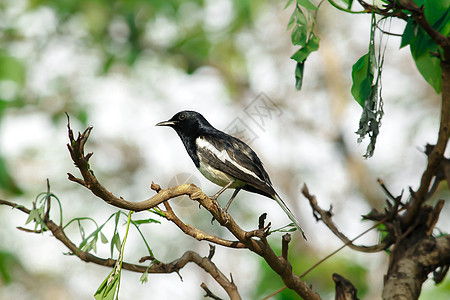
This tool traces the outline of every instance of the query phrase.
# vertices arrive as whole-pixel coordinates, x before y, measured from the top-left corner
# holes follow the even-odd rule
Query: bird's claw
[[[227,211],[222,209],[222,216],[224,216],[225,221],[225,225],[229,223],[229,213],[228,215]],[[211,224],[214,224],[212,223],[216,220],[214,216],[213,216],[211,220]]]

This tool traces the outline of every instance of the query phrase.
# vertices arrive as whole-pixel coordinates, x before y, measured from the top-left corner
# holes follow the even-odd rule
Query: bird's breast
[[[230,188],[234,188],[239,187],[242,185],[244,185],[241,181],[237,180],[233,177],[223,172],[200,160],[200,165],[198,169],[202,174],[204,176],[209,180],[214,183],[222,187],[226,185],[230,182],[234,180],[236,180],[236,182],[230,186]]]

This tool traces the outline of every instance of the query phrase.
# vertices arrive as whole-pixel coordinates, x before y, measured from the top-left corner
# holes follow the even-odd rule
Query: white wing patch
[[[243,172],[253,177],[259,181],[262,181],[255,173],[238,164],[238,163],[231,159],[226,150],[224,148],[220,151],[213,145],[206,140],[202,138],[197,138],[196,141],[197,147],[209,150],[211,152],[219,159],[224,163],[230,163],[236,167]]]

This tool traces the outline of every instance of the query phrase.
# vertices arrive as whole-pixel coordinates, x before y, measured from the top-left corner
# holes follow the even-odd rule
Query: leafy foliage
[[[441,93],[441,68],[438,56],[441,50],[438,46],[424,30],[416,23],[412,17],[410,17],[407,22],[404,32],[402,36],[401,47],[409,45],[410,47],[411,54],[419,71],[425,80],[435,89],[436,93]],[[418,0],[416,3],[425,7],[425,15],[432,26],[435,29],[447,37],[450,33],[450,1],[438,1]]]
[[[290,57],[297,62],[295,71],[296,89],[301,90],[303,79],[304,66],[307,58],[310,54],[318,49],[320,39],[313,33],[314,21],[311,11],[317,10],[317,7],[313,3],[308,0],[297,0],[292,14],[288,23],[288,30],[292,28],[291,36],[292,44],[301,47]],[[292,1],[289,1],[286,7],[287,8]]]
[[[377,58],[375,54],[375,32],[378,26],[375,15],[380,12],[386,18],[398,16],[400,13],[407,22],[402,36],[401,47],[410,46],[411,54],[421,75],[434,89],[437,93],[441,93],[441,67],[439,58],[442,54],[442,50],[425,31],[415,21],[412,12],[406,11],[400,11],[391,5],[392,1],[383,0],[380,6],[383,10],[377,11],[376,7],[372,11],[371,35],[368,53],[364,55],[353,65],[352,72],[353,83],[351,92],[355,100],[363,109],[359,124],[359,128],[356,132],[360,143],[367,135],[370,139],[364,158],[371,157],[374,152],[377,138],[381,124],[381,119],[384,113],[382,108],[383,104],[381,94],[381,76],[384,57],[384,51],[380,51]],[[288,29],[294,24],[298,24],[292,31],[292,44],[303,46],[292,58],[298,62],[295,72],[297,90],[301,88],[305,60],[312,51],[316,51],[318,47],[318,41],[312,32],[314,21],[311,14],[301,14],[306,9],[311,8],[309,3],[305,5],[298,1],[295,10],[288,24]],[[450,1],[414,0],[419,7],[423,6],[426,19],[434,29],[446,36],[450,35]],[[353,0],[344,0],[346,7],[341,7],[332,0],[327,0],[333,7],[348,13],[364,13],[369,10],[357,11],[352,10]],[[386,33],[380,30],[381,37]],[[387,7],[393,8],[391,12]],[[304,7],[302,11],[299,6]],[[313,20],[308,20],[309,16]]]
[[[133,213],[131,210],[128,214],[126,231],[125,236],[123,242],[119,247],[118,252],[119,250],[119,256],[114,267],[112,271],[105,279],[99,287],[93,297],[97,300],[106,300],[119,299],[118,294],[119,296],[120,279],[122,268],[123,259],[124,255],[123,256],[125,245],[129,231],[129,227],[131,223],[131,217]],[[117,224],[118,217],[116,217],[116,226]],[[119,212],[116,216],[120,216]]]

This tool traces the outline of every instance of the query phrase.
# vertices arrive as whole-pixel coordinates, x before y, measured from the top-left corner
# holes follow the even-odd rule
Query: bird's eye
[[[185,119],[186,117],[186,115],[185,114],[181,114],[179,117],[179,121],[180,119],[181,121]]]

